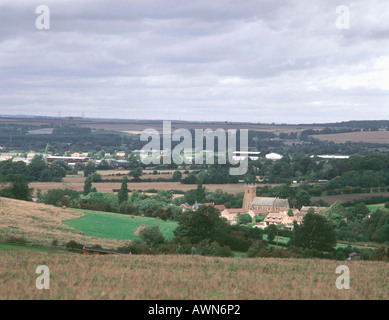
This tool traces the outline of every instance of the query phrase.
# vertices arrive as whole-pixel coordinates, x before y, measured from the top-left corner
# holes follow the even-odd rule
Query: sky
[[[101,118],[253,122],[258,123],[320,123],[353,120],[389,120],[389,0],[314,0],[195,0],[126,0],[0,0],[0,115],[83,116]],[[42,10],[36,12],[38,5],[46,5],[49,10],[49,20]],[[50,29],[41,29],[43,24]]]

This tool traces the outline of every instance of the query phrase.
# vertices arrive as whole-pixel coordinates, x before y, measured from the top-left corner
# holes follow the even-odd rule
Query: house
[[[45,158],[47,163],[50,164],[56,160],[61,160],[66,162],[70,165],[74,165],[77,163],[81,163],[85,164],[89,162],[89,161],[93,161],[93,159],[89,157],[74,157],[56,156],[48,156]]]
[[[12,162],[23,162],[27,164],[30,162],[27,158],[22,158],[16,157],[12,159]]]
[[[79,153],[75,153],[71,154],[71,157],[81,157],[81,154]]]
[[[279,154],[275,153],[268,153],[270,154],[266,154],[265,158],[273,161],[279,160],[283,158],[283,156]]]
[[[348,258],[347,259],[347,260],[352,261],[358,261],[362,260],[362,256],[359,254],[355,252],[351,252],[353,253],[350,253]]]
[[[216,208],[215,209],[220,211],[221,212],[226,209],[227,209],[225,205],[212,205]]]
[[[116,152],[116,156],[117,156],[119,160],[124,160],[126,153],[123,151],[118,151],[120,152]]]
[[[260,215],[266,215],[270,212],[268,210],[260,209],[256,210],[250,210],[247,212],[251,217],[253,220],[254,223],[255,221],[257,216]]]
[[[256,197],[256,185],[245,185],[243,204],[243,208],[245,211],[252,210],[266,210],[269,212],[281,212],[288,211],[290,207],[287,199],[282,199],[275,197]]]
[[[27,158],[30,162],[36,155],[39,155],[36,153],[29,153],[27,154]]]
[[[289,225],[293,223],[294,217],[291,217],[287,215],[289,214],[282,212],[277,212],[275,213],[270,213],[266,216],[264,220],[264,224],[268,226],[269,225],[281,225],[279,224],[285,225]]]
[[[196,201],[194,205],[192,207],[193,211],[195,211],[199,209],[200,207],[205,205],[206,204],[199,203]]]
[[[300,210],[300,212],[305,214],[308,213],[308,212],[311,207],[314,211],[314,213],[318,213],[322,210],[326,210],[328,208],[326,207],[307,206],[303,206]]]
[[[230,223],[234,222],[236,223],[238,215],[241,214],[245,213],[246,211],[243,209],[237,208],[239,209],[226,209],[221,212],[221,217],[226,218]]]
[[[293,223],[294,221],[299,225],[301,225],[306,214],[302,212],[300,212],[296,213],[293,217],[290,217],[294,219],[291,219]]]
[[[183,212],[187,210],[189,210],[193,211],[192,206],[190,206],[187,202],[185,203],[180,205],[180,208],[181,206]]]

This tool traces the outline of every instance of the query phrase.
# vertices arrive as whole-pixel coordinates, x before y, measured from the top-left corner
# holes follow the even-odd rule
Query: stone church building
[[[243,208],[245,211],[254,210],[265,210],[269,212],[281,212],[288,211],[290,207],[287,199],[274,198],[270,197],[257,197],[256,192],[256,185],[245,185],[245,189],[243,203]]]

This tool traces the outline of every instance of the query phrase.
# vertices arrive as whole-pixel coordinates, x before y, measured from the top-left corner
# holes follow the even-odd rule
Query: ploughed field
[[[389,273],[388,264],[384,262],[361,261],[345,262],[311,259],[216,258],[197,256],[163,255],[158,256],[138,255],[121,255],[87,256],[69,253],[53,253],[17,250],[18,251],[0,251],[0,299],[154,299],[241,299],[245,300],[274,299],[389,299]],[[50,290],[38,290],[35,284],[38,276],[35,272],[37,265],[46,265],[50,271]],[[336,279],[341,275],[336,273],[336,267],[341,264],[346,265],[350,271],[350,289],[337,290]]]

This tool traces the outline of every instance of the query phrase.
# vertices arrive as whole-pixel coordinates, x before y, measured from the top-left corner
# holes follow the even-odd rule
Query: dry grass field
[[[388,275],[388,264],[384,262],[343,262],[309,259],[281,259],[215,258],[196,256],[161,256],[127,255],[85,256],[77,254],[19,251],[0,252],[0,300],[21,299],[65,299],[128,299],[135,300],[139,299],[174,300],[188,299],[195,300],[201,299],[208,300],[228,299],[235,300],[275,300],[284,299],[347,300],[351,299],[360,300],[389,300]],[[38,276],[35,272],[37,265],[47,265],[50,271],[50,290],[36,290],[35,282]],[[336,280],[339,275],[335,271],[339,264],[348,265],[350,272],[350,290],[340,290],[336,288]]]
[[[332,141],[336,143],[345,143],[349,141],[352,142],[378,143],[385,144],[389,144],[389,131],[374,131],[372,132],[356,132],[346,133],[332,134],[318,135],[310,136],[316,139],[324,141]]]
[[[0,237],[5,239],[10,236],[17,237],[23,237],[33,244],[37,244],[49,246],[54,239],[58,241],[61,246],[71,240],[92,245],[98,244],[107,248],[116,248],[124,245],[129,242],[124,241],[107,239],[102,239],[94,237],[85,236],[83,232],[67,226],[62,222],[86,216],[81,212],[68,209],[62,209],[47,205],[4,198],[0,198]]]

